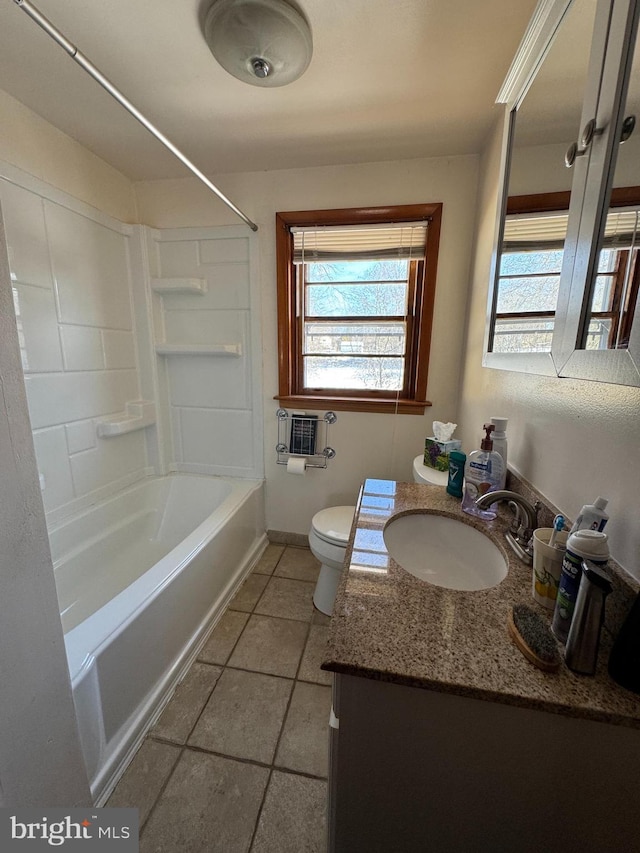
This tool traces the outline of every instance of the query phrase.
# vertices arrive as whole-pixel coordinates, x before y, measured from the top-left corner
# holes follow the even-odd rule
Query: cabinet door
[[[640,0],[541,0],[497,100],[509,107],[507,139],[503,156],[503,201],[497,231],[497,249],[493,266],[483,364],[490,367],[640,386],[640,296],[640,260],[635,261],[637,244],[627,239],[627,268],[609,249],[614,222],[622,219],[619,209],[607,219],[613,185],[640,209],[640,142],[635,138],[626,149],[639,148],[626,159],[635,162],[639,175],[625,167],[614,176],[625,119],[640,111],[640,49],[634,49],[640,11]],[[574,160],[570,182],[562,176],[562,154],[552,154],[561,129],[579,103],[583,111],[573,144]],[[512,220],[525,213],[552,221],[547,212],[555,211],[555,223],[516,221],[507,243],[505,225],[508,197],[514,202],[528,201],[529,206],[509,212]],[[517,266],[517,252],[541,255],[535,263]],[[588,53],[588,69],[578,80],[575,69],[586,64]],[[540,189],[530,189],[534,176],[538,167]],[[535,194],[542,192],[558,199],[542,201]],[[526,301],[513,289],[517,285],[525,289]],[[552,286],[558,293],[553,309]],[[518,344],[518,321],[523,329]]]
[[[620,149],[626,115],[635,112],[635,106],[639,58],[636,44],[640,3],[635,0],[616,0],[611,6],[606,51],[597,110],[594,114],[596,132],[592,144],[579,229],[575,238],[576,256],[567,295],[564,326],[554,351],[560,375],[635,385],[640,384],[640,376],[629,345],[631,338],[638,338],[640,329],[636,328],[634,334],[629,321],[627,334],[605,336],[603,331],[598,340],[592,317],[599,301],[601,309],[606,301],[598,296],[606,288],[608,268],[604,238],[609,213],[612,187],[621,182],[615,180],[619,158],[621,166],[629,151],[632,162],[637,160],[636,138],[624,152]],[[631,172],[627,167],[624,185],[627,192],[635,189],[640,182],[640,171],[635,178],[629,179]],[[628,300],[631,281],[621,281],[619,298]],[[621,272],[621,277],[636,275],[632,265]],[[619,321],[611,310],[611,324]],[[632,101],[627,105],[628,93]]]

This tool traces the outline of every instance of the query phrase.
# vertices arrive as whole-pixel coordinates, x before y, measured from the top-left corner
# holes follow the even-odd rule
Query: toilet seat
[[[311,525],[313,531],[318,538],[332,545],[345,548],[348,541],[355,511],[355,506],[340,506],[323,509],[314,515]]]

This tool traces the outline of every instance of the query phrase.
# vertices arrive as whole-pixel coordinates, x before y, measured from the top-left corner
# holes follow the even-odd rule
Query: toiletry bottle
[[[601,532],[589,530],[581,530],[570,535],[566,544],[566,551],[563,559],[562,568],[552,624],[552,630],[554,634],[562,643],[566,643],[572,621],[582,573],[582,562],[586,559],[599,566],[603,566],[607,563],[609,554],[607,540],[607,534]]]
[[[449,468],[448,481],[446,489],[447,493],[455,497],[461,498],[463,495],[463,481],[466,458],[466,454],[453,450],[449,455]]]
[[[493,450],[501,455],[504,465],[503,481],[499,487],[501,489],[505,488],[507,469],[507,453],[508,447],[507,442],[506,429],[508,422],[508,418],[496,417],[492,417],[491,422],[495,427],[492,437],[493,443]]]
[[[475,502],[478,498],[488,492],[500,489],[503,481],[504,463],[500,454],[494,451],[491,435],[494,429],[493,424],[485,424],[483,428],[487,436],[481,441],[481,449],[469,454],[465,467],[465,479],[464,496],[462,502],[462,510],[467,513],[487,520],[494,519],[497,513],[491,508],[484,510],[478,508]]]
[[[579,530],[588,529],[602,532],[609,518],[609,516],[604,511],[609,501],[599,495],[592,505],[584,505],[581,510],[570,532],[573,533]]]
[[[565,658],[568,667],[574,671],[582,674],[593,675],[596,670],[601,630],[604,619],[606,596],[612,592],[611,578],[602,568],[586,560],[582,563],[582,574],[574,613],[566,645]]]

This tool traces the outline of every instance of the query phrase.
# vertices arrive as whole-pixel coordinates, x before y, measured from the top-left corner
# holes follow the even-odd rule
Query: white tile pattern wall
[[[48,197],[45,184],[40,193],[3,179],[0,183],[0,198],[9,248],[10,264],[23,365],[38,465],[44,477],[43,501],[48,512],[82,500],[93,493],[144,476],[146,465],[145,437],[143,431],[109,440],[97,439],[95,422],[98,417],[123,411],[126,402],[140,397],[134,342],[127,227],[92,212],[81,203],[70,201],[68,206]]]
[[[160,365],[172,437],[172,456],[170,467],[183,471],[249,477],[262,476],[261,443],[261,419],[256,388],[256,360],[261,351],[251,324],[257,310],[252,304],[252,281],[251,238],[244,229],[223,227],[203,229],[178,229],[167,232],[150,232],[149,250],[151,271],[158,278],[205,278],[209,287],[205,294],[174,293],[154,294],[157,342],[172,344],[241,344],[240,357],[221,357],[201,355],[166,357]]]

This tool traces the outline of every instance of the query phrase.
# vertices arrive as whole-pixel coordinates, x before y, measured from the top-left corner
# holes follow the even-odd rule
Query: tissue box
[[[456,450],[461,450],[462,443],[461,440],[453,439],[446,442],[437,441],[435,437],[425,438],[424,465],[440,471],[448,471],[449,461],[449,452]]]

